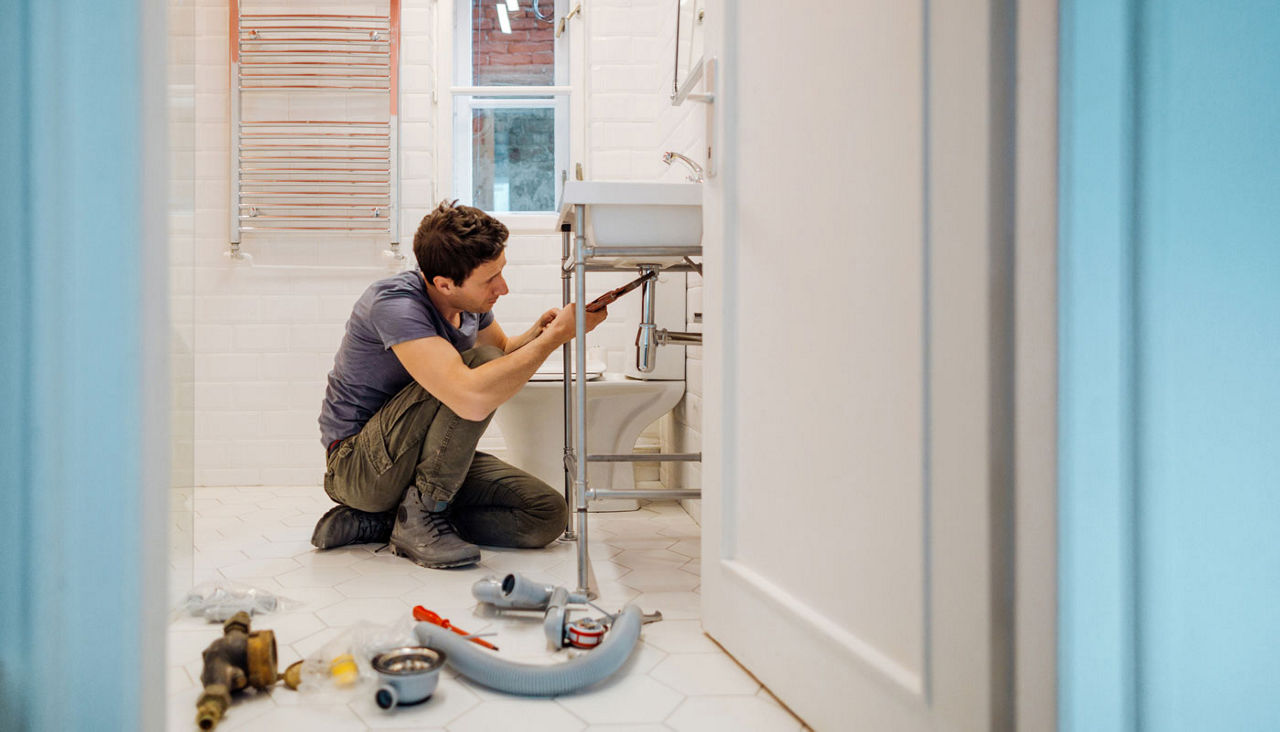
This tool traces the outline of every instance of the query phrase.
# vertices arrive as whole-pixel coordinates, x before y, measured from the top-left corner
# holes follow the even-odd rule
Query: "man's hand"
[[[535,337],[539,334],[555,319],[556,315],[560,312],[560,308],[551,308],[541,315],[531,330],[532,330]]]
[[[509,354],[521,348],[538,337],[559,312],[559,308],[553,308],[544,313],[523,333],[513,338],[507,338],[499,325],[494,321],[484,330],[480,332],[477,344],[484,345],[495,345],[503,349],[504,353]]]
[[[552,320],[546,324],[544,332],[550,335],[556,343],[561,344],[565,343],[572,339],[576,332],[575,310],[576,306],[573,302],[559,310],[553,310],[543,315],[553,314]],[[586,313],[585,332],[590,332],[608,317],[607,307],[598,311]]]

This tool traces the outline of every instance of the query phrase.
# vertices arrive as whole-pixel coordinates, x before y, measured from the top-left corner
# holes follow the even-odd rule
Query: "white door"
[[[1002,81],[991,71],[1012,57],[985,3],[960,9],[884,0],[828,4],[802,13],[789,3],[752,1],[712,7],[708,47],[719,56],[721,76],[715,107],[720,172],[707,186],[704,301],[706,320],[702,595],[704,628],[801,718],[818,730],[1001,729],[1013,724],[1011,403],[1009,250],[1012,242],[1007,114],[998,102]]]

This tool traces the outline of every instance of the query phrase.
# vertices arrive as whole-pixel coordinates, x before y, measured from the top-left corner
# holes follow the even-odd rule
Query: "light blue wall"
[[[1068,0],[1062,3],[1060,524],[1060,703],[1062,730],[1280,730],[1280,364],[1280,4],[1266,0],[1207,3],[1194,0]]]
[[[155,576],[155,529],[141,519],[166,492],[147,483],[156,433],[150,421],[169,384],[143,378],[154,366],[155,317],[145,311],[164,284],[144,279],[144,257],[157,255],[145,197],[149,151],[164,141],[146,138],[143,46],[164,41],[143,35],[143,20],[151,22],[140,0],[57,2],[42,0],[6,0],[0,7],[0,226],[4,239],[0,269],[0,394],[0,446],[4,461],[0,485],[0,728],[49,730],[147,729],[157,721],[144,699],[163,693],[161,674],[164,648],[146,622],[164,578]]]

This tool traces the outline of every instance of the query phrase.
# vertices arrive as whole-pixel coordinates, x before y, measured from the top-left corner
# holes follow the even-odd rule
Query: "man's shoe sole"
[[[332,542],[321,542],[321,532],[329,533],[330,524],[337,519],[333,518],[344,511],[353,510],[340,505],[332,508],[328,511],[318,520],[313,532],[310,543],[319,550],[324,550],[363,543],[386,543],[389,539],[389,535],[386,539],[378,538],[362,542],[356,541]],[[331,540],[333,536],[327,536]]]
[[[456,560],[449,562],[442,562],[428,563],[420,560],[393,544],[389,544],[393,554],[406,558],[418,565],[427,568],[452,568],[473,565],[479,562],[480,558]]]

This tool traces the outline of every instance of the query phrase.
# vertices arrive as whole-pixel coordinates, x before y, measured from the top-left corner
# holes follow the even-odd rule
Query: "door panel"
[[[715,105],[723,173],[709,180],[705,200],[705,363],[703,617],[706,630],[814,729],[987,729],[1004,725],[1011,711],[1009,515],[1011,511],[1010,450],[1010,212],[1008,79],[995,72],[1011,62],[1005,5],[966,8],[884,1],[837,4],[801,22],[787,4],[752,2],[709,8],[708,18],[724,20],[707,45],[723,62]]]

